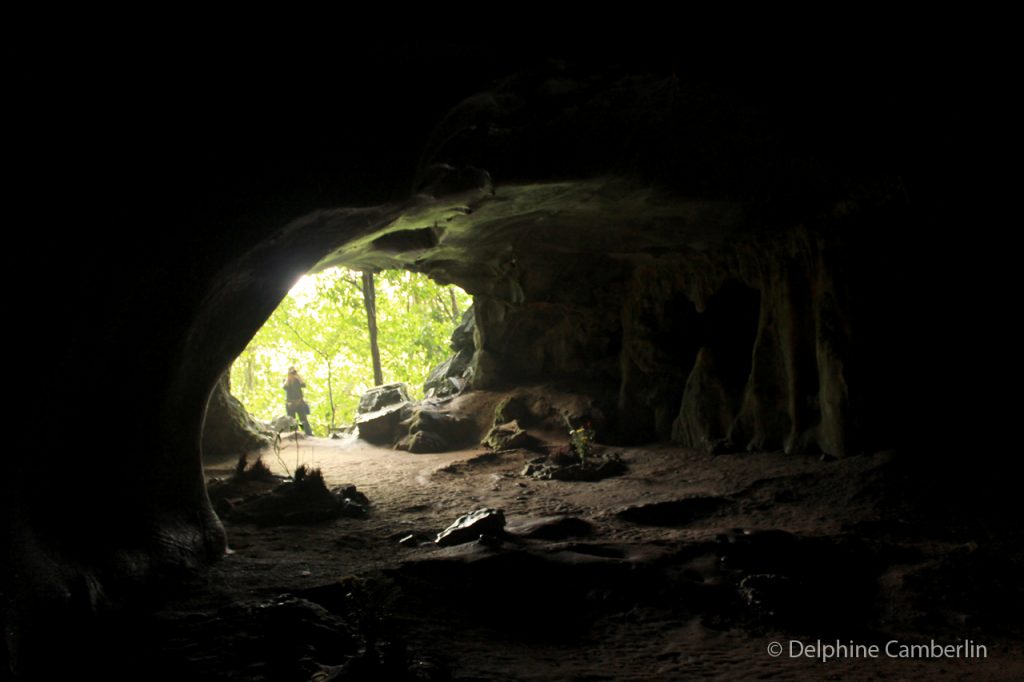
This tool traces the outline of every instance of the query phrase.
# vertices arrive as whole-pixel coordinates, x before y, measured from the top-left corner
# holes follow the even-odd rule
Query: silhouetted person
[[[302,425],[304,433],[308,436],[312,436],[312,430],[306,418],[310,411],[309,405],[304,400],[302,390],[306,385],[294,367],[290,367],[283,385],[286,396],[286,408],[288,417],[293,419],[298,416]]]

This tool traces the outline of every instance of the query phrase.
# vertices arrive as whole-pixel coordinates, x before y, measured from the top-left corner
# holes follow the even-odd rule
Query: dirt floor
[[[949,513],[949,505],[918,494],[897,453],[885,452],[836,460],[773,453],[712,455],[666,446],[616,449],[629,468],[622,476],[589,483],[535,480],[520,474],[535,452],[473,450],[441,454],[413,454],[371,446],[356,439],[299,438],[261,456],[281,476],[303,464],[321,468],[328,486],[354,483],[372,502],[367,516],[302,525],[259,526],[225,521],[232,553],[157,610],[158,661],[181,679],[728,680],[1023,680],[1019,537],[986,531],[986,518]],[[431,540],[460,515],[486,507],[504,510],[507,535],[442,549]],[[230,476],[235,461],[206,462],[210,478]]]

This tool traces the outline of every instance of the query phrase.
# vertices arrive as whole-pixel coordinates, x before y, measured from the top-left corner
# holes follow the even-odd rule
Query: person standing
[[[303,428],[304,433],[308,436],[313,436],[307,417],[310,412],[309,404],[305,402],[302,390],[306,385],[294,367],[290,367],[283,385],[286,397],[286,409],[288,417],[292,419],[298,416]]]

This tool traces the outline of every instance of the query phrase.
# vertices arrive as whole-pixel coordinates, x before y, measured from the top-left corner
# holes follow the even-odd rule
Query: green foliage
[[[284,414],[284,392],[282,386],[288,367],[295,366],[307,384],[303,394],[312,411],[308,418],[316,435],[326,436],[329,426],[352,422],[360,395],[374,384],[368,331],[359,272],[334,268],[302,278],[234,362],[231,371],[231,391],[256,418],[268,421]],[[385,382],[406,381],[413,397],[420,397],[423,382],[430,370],[450,355],[448,341],[463,312],[471,303],[471,297],[459,288],[442,286],[422,275],[404,271],[384,271],[377,274],[375,283],[379,348]]]
[[[569,433],[571,446],[579,458],[582,465],[585,466],[587,459],[591,454],[592,450],[592,443],[596,435],[595,431],[591,427],[589,423],[585,427],[581,427],[573,429],[570,424]]]

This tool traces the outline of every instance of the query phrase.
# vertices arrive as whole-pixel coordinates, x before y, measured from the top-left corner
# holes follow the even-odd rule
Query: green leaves
[[[352,422],[360,395],[374,384],[368,333],[359,272],[334,268],[302,278],[258,332],[231,368],[231,390],[255,417],[268,421],[285,413],[282,383],[289,366],[295,366],[306,382],[305,397],[312,409],[309,419],[316,433],[326,433],[328,426]],[[470,296],[457,287],[441,286],[423,275],[404,271],[383,271],[376,275],[376,301],[380,351],[385,382],[406,381],[414,398],[422,389],[422,383],[431,369],[450,355],[449,338],[462,312],[472,303]]]
[[[570,428],[570,442],[582,465],[586,467],[586,462],[591,453],[592,448],[591,444],[596,436],[595,432],[588,423],[586,427],[581,427],[574,429]]]

